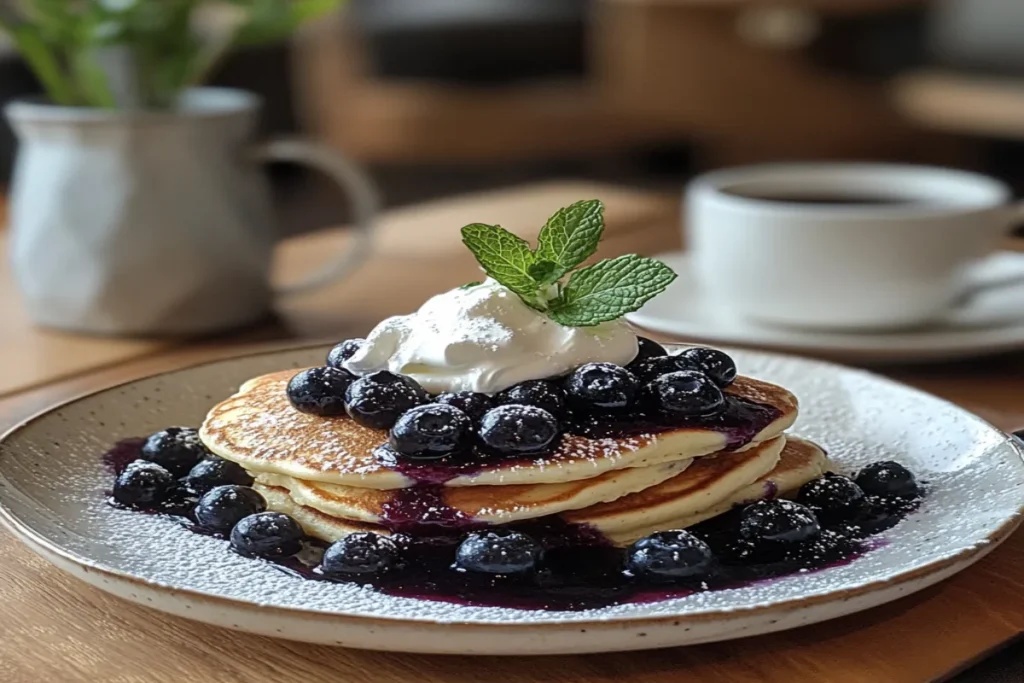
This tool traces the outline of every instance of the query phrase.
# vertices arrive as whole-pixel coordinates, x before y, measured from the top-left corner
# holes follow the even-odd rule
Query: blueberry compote
[[[701,548],[696,570],[644,572],[640,551],[651,554],[651,542],[639,542],[629,549],[613,547],[597,530],[551,517],[502,527],[504,536],[512,536],[521,552],[525,535],[532,544],[530,570],[502,575],[460,567],[460,547],[473,532],[487,534],[485,525],[444,504],[441,484],[449,473],[440,467],[431,481],[401,491],[384,509],[385,524],[394,533],[385,562],[373,571],[328,578],[320,565],[328,544],[306,538],[297,553],[291,546],[284,557],[274,554],[262,558],[295,578],[361,584],[391,595],[475,605],[547,610],[583,610],[630,602],[647,602],[699,592],[734,587],[851,561],[871,547],[870,536],[895,524],[918,506],[921,497],[866,495],[855,505],[843,505],[843,512],[820,516],[815,524],[808,523],[811,508],[798,503],[781,502],[767,517],[755,508],[765,502],[738,508],[684,531],[652,535],[663,560],[674,555],[670,544],[684,538],[692,566],[694,548]],[[160,503],[133,509],[176,517],[188,530],[224,538],[228,534],[212,532],[197,524],[194,511],[198,497],[181,479]],[[143,439],[127,439],[103,456],[115,477],[140,456]],[[833,481],[827,487],[809,485],[805,498],[823,506],[821,489],[834,490]],[[796,510],[795,521],[784,518]],[[475,566],[463,558],[462,565]]]

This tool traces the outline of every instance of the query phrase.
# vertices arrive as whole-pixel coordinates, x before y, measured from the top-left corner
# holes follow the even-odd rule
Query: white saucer
[[[689,256],[682,251],[657,256],[675,270],[679,277],[666,291],[626,318],[635,325],[661,334],[715,344],[748,346],[858,362],[918,362],[948,360],[1024,349],[1024,253],[1000,252],[986,259],[971,275],[976,282],[999,281],[1021,278],[1020,283],[1001,287],[979,294],[935,324],[925,328],[888,332],[854,332],[824,331],[766,326],[731,316],[728,311],[713,307],[693,280]]]

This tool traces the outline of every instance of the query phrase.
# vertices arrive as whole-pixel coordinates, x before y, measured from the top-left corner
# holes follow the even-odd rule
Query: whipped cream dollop
[[[383,369],[410,376],[431,393],[466,391],[495,393],[526,380],[548,378],[564,374],[587,362],[606,362],[625,365],[637,355],[637,337],[621,319],[590,327],[565,327],[526,305],[516,294],[490,278],[482,284],[455,289],[431,298],[416,313],[388,318],[377,325],[357,352],[343,364],[345,368],[359,376]]]

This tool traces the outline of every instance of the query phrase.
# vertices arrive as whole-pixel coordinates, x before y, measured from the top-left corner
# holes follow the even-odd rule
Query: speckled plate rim
[[[212,623],[226,624],[154,603],[151,596],[144,601],[112,587],[110,582],[121,582],[171,599],[184,598],[193,603],[208,604],[250,613],[261,618],[277,615],[287,619],[302,618],[325,624],[384,628],[399,624],[414,627],[441,626],[449,636],[484,631],[509,634],[525,631],[585,633],[589,630],[628,625],[631,629],[746,620],[751,616],[768,615],[781,617],[744,635],[792,628],[782,616],[811,608],[839,605],[835,612],[799,621],[808,624],[868,609],[935,584],[979,560],[1008,538],[1024,520],[1024,503],[985,538],[950,555],[892,577],[826,593],[725,610],[696,613],[676,613],[656,616],[628,615],[567,621],[473,621],[373,615],[263,604],[145,579],[68,550],[38,533],[0,500],[0,522],[36,553],[70,573],[103,590],[164,611]],[[62,401],[21,420],[0,435],[0,447],[34,423],[67,406],[140,381],[227,362],[283,353],[307,351],[323,347],[322,343],[273,347],[182,366],[93,389]],[[1024,444],[981,418],[944,399],[868,371],[795,355],[743,350],[770,360],[804,362],[826,371],[853,372],[889,386],[935,400],[967,416],[1003,436],[1024,467]],[[633,644],[610,649],[635,649],[666,646],[652,638],[649,644]],[[438,648],[418,649],[413,642],[392,649],[403,651],[439,652]],[[520,651],[513,647],[485,651],[490,654],[514,654]],[[229,626],[262,633],[266,632],[250,624]],[[879,600],[863,599],[873,593],[884,593],[890,596]],[[337,643],[351,646],[389,649],[355,643]],[[449,652],[465,653],[460,647]]]

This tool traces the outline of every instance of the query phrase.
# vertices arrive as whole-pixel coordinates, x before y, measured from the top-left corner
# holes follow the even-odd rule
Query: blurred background
[[[1020,189],[1024,180],[1024,82],[1024,4],[1018,0],[795,0],[784,2],[729,0],[354,0],[339,15],[317,22],[288,42],[235,52],[217,73],[214,82],[259,92],[265,100],[264,133],[303,131],[333,145],[367,168],[390,207],[450,194],[559,177],[588,178],[653,189],[677,189],[693,174],[713,167],[768,160],[855,158],[920,162],[973,168],[1001,177]],[[346,219],[346,208],[326,182],[297,169],[279,168],[273,175],[288,232]],[[0,64],[0,100],[38,91],[38,86],[16,53],[5,47]],[[14,142],[6,127],[0,135],[0,179],[8,179]]]

